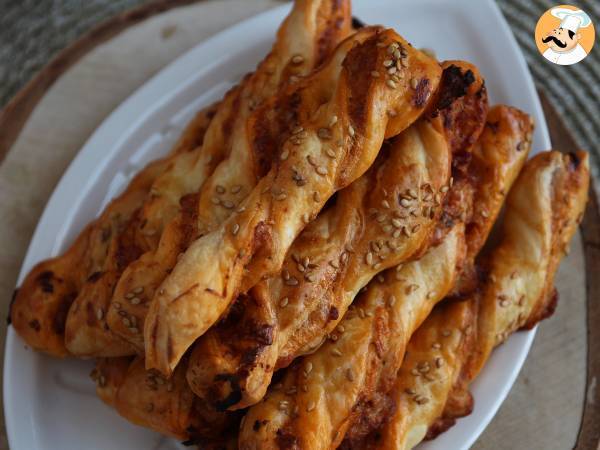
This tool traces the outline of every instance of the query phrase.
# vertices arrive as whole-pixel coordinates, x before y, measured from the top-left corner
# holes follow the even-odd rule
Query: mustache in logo
[[[549,36],[547,37],[542,39],[543,44],[544,43],[547,43],[551,41],[553,41],[557,46],[561,48],[564,48],[568,45],[557,38],[554,36]]]

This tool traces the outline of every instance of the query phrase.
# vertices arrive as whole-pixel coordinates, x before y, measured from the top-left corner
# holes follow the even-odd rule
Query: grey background
[[[0,107],[4,106],[17,91],[46,64],[48,60],[71,42],[95,25],[126,9],[143,4],[144,0],[0,0]],[[548,0],[497,0],[525,55],[537,84],[548,93],[551,100],[565,119],[581,147],[591,152],[594,172],[597,176],[600,165],[600,44],[596,45],[584,61],[573,66],[556,66],[540,58],[532,38],[537,20],[544,11],[561,3]],[[598,36],[600,26],[600,0],[584,0],[570,3],[583,9],[593,18]]]

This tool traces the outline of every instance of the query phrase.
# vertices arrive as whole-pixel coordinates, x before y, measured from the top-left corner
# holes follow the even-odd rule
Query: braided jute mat
[[[6,312],[22,260],[40,215],[54,187],[84,142],[105,117],[147,79],[183,52],[215,33],[246,17],[279,4],[276,0],[159,0],[122,14],[85,34],[43,69],[40,75],[16,95],[0,113],[0,160],[6,155],[0,166],[0,278],[0,303]],[[600,267],[597,253],[599,236],[597,209],[589,212],[584,223],[584,239],[577,235],[557,277],[556,283],[561,298],[556,314],[541,326],[523,370],[500,411],[475,445],[474,449],[565,449],[574,447],[579,438],[578,449],[598,449],[598,426],[593,415],[600,403],[592,378],[586,379],[586,371],[593,373],[588,362],[587,334],[593,332],[586,325],[600,319],[597,311],[586,312],[586,302],[598,304],[598,281],[586,275]],[[502,1],[500,5],[516,33],[538,81],[583,148],[593,151],[600,140],[600,110],[598,90],[600,85],[599,44],[585,62],[557,73],[554,66],[539,57],[530,38],[538,16],[553,4],[544,0],[530,2]],[[140,0],[91,1],[84,6],[96,5],[92,17],[96,20],[116,13],[120,8],[138,4]],[[25,78],[6,71],[4,63],[0,65],[0,103],[7,99]],[[40,21],[37,33],[30,34],[27,42],[31,48],[46,40],[50,50],[62,46],[44,31]],[[0,58],[6,58],[6,39],[5,16],[0,22]],[[580,2],[580,6],[599,19],[600,2]],[[13,21],[26,33],[28,24],[16,12],[12,2],[9,9]],[[53,18],[68,30],[69,21],[77,21],[77,15],[71,11],[67,16]],[[71,41],[94,19],[88,20],[68,36]],[[0,449],[8,448],[3,425],[0,429]],[[0,354],[4,349],[5,325],[0,325]],[[586,402],[588,423],[582,426],[583,409]],[[31,2],[30,6],[40,8],[46,2]],[[60,0],[55,5],[69,4],[70,0]],[[34,57],[38,49],[30,48],[29,53]],[[564,77],[579,81],[566,83]]]

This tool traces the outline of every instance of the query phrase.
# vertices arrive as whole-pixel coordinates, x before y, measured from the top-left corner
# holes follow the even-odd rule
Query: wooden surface
[[[74,54],[58,56],[60,64],[53,66],[51,76],[42,74],[40,84],[19,95],[10,110],[0,112],[0,158],[12,139],[16,138],[0,169],[0,237],[3,250],[0,254],[0,297],[6,310],[24,254],[38,219],[55,185],[74,156],[90,134],[117,105],[160,68],[200,41],[243,18],[278,4],[276,0],[207,0],[165,12],[155,16],[139,11],[125,20],[131,26],[125,27],[122,18],[115,21],[114,29],[103,28],[96,41],[89,37],[86,44],[73,44]],[[597,203],[592,203],[584,222],[585,253],[580,236],[574,240],[571,253],[561,266],[556,282],[561,298],[555,316],[542,324],[522,372],[498,414],[473,448],[480,449],[561,449],[574,447],[578,433],[583,442],[577,448],[597,448],[599,391],[591,381],[586,388],[586,358],[589,354],[592,361],[587,370],[597,374],[599,360],[592,357],[600,354],[600,336],[590,334],[590,348],[586,348],[586,271],[595,267],[596,277],[587,277],[587,292],[597,309],[588,313],[587,321],[592,325],[599,323],[598,305],[600,236]],[[584,401],[587,397],[586,416],[580,428]],[[161,7],[151,6],[153,12],[163,11],[165,1]],[[589,327],[590,333],[598,333],[598,328]],[[0,448],[7,448],[5,440],[0,442]],[[0,346],[4,348],[4,327]],[[573,144],[564,142],[565,150]],[[15,131],[23,125],[20,135]]]

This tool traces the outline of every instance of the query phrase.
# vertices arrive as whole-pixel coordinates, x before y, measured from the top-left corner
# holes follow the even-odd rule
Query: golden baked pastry
[[[424,110],[440,79],[441,69],[435,60],[416,50],[393,31],[366,27],[343,42],[328,61],[309,76],[298,81],[279,95],[275,102],[274,116],[289,118],[289,129],[297,134],[285,134],[272,138],[280,152],[273,165],[234,214],[218,228],[194,242],[159,288],[151,303],[144,330],[147,366],[168,375],[191,344],[217,321],[235,297],[263,277],[271,275],[281,269],[286,252],[300,231],[313,219],[330,196],[362,175],[373,162],[385,138],[394,136],[414,122]],[[408,62],[401,70],[402,78],[384,73],[384,63],[396,54]],[[259,129],[269,129],[268,124],[255,123]]]
[[[268,394],[266,401],[250,409],[248,417],[252,419],[270,415],[273,408],[279,408],[280,396],[292,408],[298,407],[298,411],[284,410],[285,420],[272,421],[259,433],[251,433],[246,425],[239,438],[243,448],[273,447],[278,435],[285,434],[290,439],[296,439],[301,448],[335,448],[346,435],[349,441],[361,439],[389,407],[384,394],[390,389],[404,355],[404,350],[412,333],[428,315],[435,304],[450,292],[458,276],[470,262],[464,263],[468,256],[465,242],[484,233],[481,245],[491,226],[476,218],[479,227],[473,227],[470,215],[479,210],[465,203],[458,191],[464,190],[464,180],[450,188],[448,197],[462,199],[460,207],[448,204],[449,211],[462,208],[462,212],[451,218],[442,212],[441,226],[449,228],[439,245],[430,249],[420,260],[402,265],[379,276],[353,304],[354,313],[348,313],[326,343],[315,353],[307,357],[284,377],[283,385],[294,392]],[[526,157],[530,146],[524,144],[521,151],[508,149],[528,135],[530,122],[528,117],[519,111],[504,107],[495,107],[486,123],[502,122],[502,128],[486,127],[474,152],[481,154],[481,145],[494,141],[499,148],[499,156],[486,164],[495,164],[496,170],[485,170],[485,160],[477,161],[477,170],[489,175],[470,178],[474,196],[467,199],[487,211],[485,219],[492,224],[500,210],[501,202],[496,201],[500,193],[508,190]],[[307,422],[321,424],[315,435],[307,431]],[[515,122],[524,126],[508,126]],[[466,233],[464,222],[468,224]],[[310,368],[308,377],[306,367]]]
[[[240,414],[212,412],[203,406],[202,402],[193,395],[185,380],[185,361],[183,361],[170,379],[166,379],[154,372],[145,370],[143,358],[122,357],[118,358],[99,358],[91,375],[96,384],[96,393],[108,405],[114,407],[119,414],[133,423],[181,440],[208,443],[215,443],[225,441],[228,430],[238,425]]]
[[[589,174],[587,154],[580,152],[573,154],[546,152],[536,156],[526,164],[508,197],[500,242],[486,258],[484,264],[486,276],[476,295],[459,305],[448,305],[431,317],[412,338],[407,350],[408,354],[389,397],[396,406],[396,410],[387,423],[356,448],[363,448],[378,435],[380,440],[371,448],[392,449],[411,449],[426,436],[432,437],[451,426],[457,418],[469,414],[473,404],[466,388],[481,370],[494,347],[501,344],[514,330],[532,328],[536,323],[552,314],[556,305],[557,298],[553,283],[554,275],[582,216],[588,192]]]
[[[237,409],[256,403],[264,396],[274,370],[286,366],[296,357],[320,344],[327,333],[333,330],[360,289],[379,272],[413,257],[426,248],[437,220],[449,177],[451,142],[463,143],[468,137],[456,138],[454,130],[460,130],[465,136],[478,135],[483,127],[487,105],[482,81],[472,66],[460,62],[444,65],[441,90],[452,88],[444,85],[448,72],[459,78],[452,81],[454,91],[461,82],[465,90],[460,97],[449,104],[444,99],[444,108],[436,113],[436,118],[423,119],[404,132],[382,151],[379,159],[365,175],[338,194],[335,204],[305,228],[301,235],[294,241],[283,265],[282,273],[260,283],[238,301],[228,319],[209,330],[196,344],[190,359],[188,380],[195,393],[219,408]],[[462,123],[451,130],[443,126],[455,118],[457,110],[480,119],[469,119],[470,127]],[[414,196],[419,192],[427,198],[413,217],[410,211],[416,207]],[[480,99],[476,107],[465,108],[464,103],[473,96]],[[460,110],[454,103],[462,103]]]
[[[178,257],[193,240],[211,231],[229,217],[256,184],[268,156],[261,130],[253,130],[247,123],[250,115],[290,80],[307,74],[327,57],[339,42],[349,34],[351,21],[348,1],[335,3],[323,0],[304,0],[295,3],[294,8],[279,29],[276,41],[271,51],[252,74],[243,82],[236,108],[237,114],[232,120],[228,134],[223,145],[228,147],[227,156],[204,182],[200,191],[181,200],[181,210],[165,228],[157,248],[144,254],[126,269],[115,290],[107,318],[110,329],[133,344],[141,354],[144,350],[143,331],[145,317],[150,302],[157,288],[177,262]]]
[[[38,263],[29,273],[15,294],[10,313],[12,323],[16,330],[32,348],[57,356],[65,356],[69,354],[64,341],[65,324],[68,310],[84,285],[93,284],[102,273],[108,260],[115,254],[128,259],[129,254],[138,252],[134,243],[120,241],[121,232],[137,213],[154,181],[178,155],[187,154],[202,142],[207,127],[215,111],[215,104],[197,113],[189,123],[168,157],[150,163],[136,175],[122,194],[111,202],[99,217],[85,228],[63,255]],[[97,311],[89,311],[90,316],[104,314]]]

